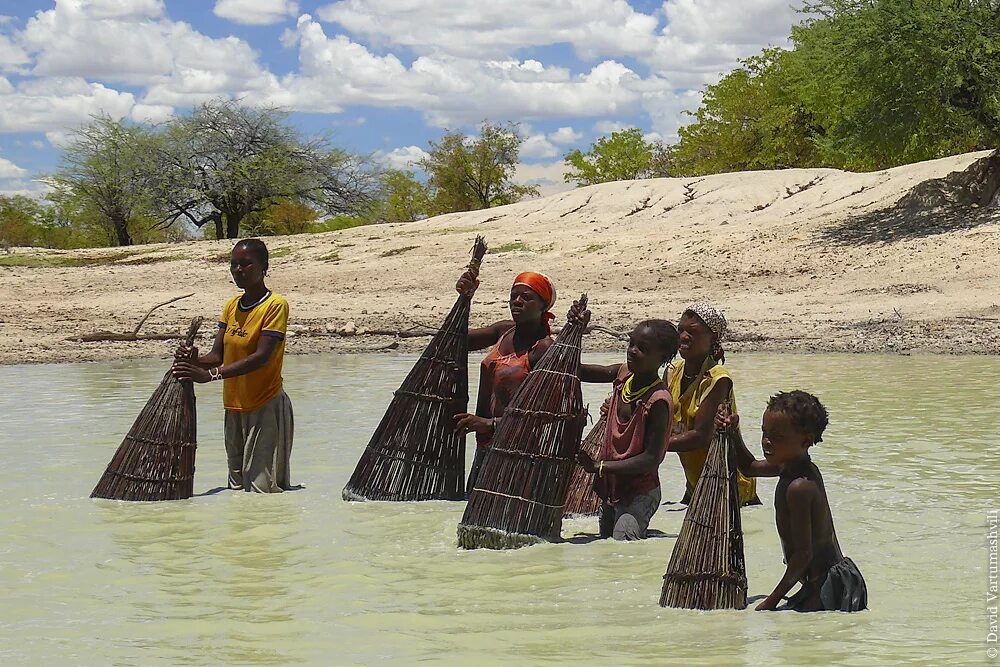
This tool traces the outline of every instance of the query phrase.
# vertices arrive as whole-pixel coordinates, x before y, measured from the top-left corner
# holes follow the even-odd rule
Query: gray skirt
[[[289,462],[293,439],[294,423],[291,401],[282,390],[273,399],[257,410],[250,412],[226,410],[224,434],[228,463],[228,488],[264,493],[277,493],[291,488]]]

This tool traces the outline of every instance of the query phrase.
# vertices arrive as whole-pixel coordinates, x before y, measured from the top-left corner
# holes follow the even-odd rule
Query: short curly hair
[[[795,426],[813,437],[814,443],[822,442],[822,434],[829,423],[828,412],[816,396],[800,390],[795,390],[788,392],[780,392],[770,397],[767,406],[767,411],[784,413],[789,416]]]

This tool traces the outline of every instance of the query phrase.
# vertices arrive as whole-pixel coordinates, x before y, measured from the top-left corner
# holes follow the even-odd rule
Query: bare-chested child
[[[785,574],[768,596],[756,606],[757,610],[774,610],[796,584],[801,583],[799,591],[788,599],[788,608],[800,611],[836,610],[857,611],[867,608],[867,592],[864,579],[852,560],[843,556],[837,539],[823,478],[809,454],[809,448],[820,442],[828,421],[827,411],[816,397],[803,391],[779,392],[770,398],[762,420],[762,444],[765,460],[756,460],[740,439],[737,451],[739,469],[746,476],[779,478],[775,493],[776,524],[784,554]],[[736,425],[739,421],[719,415],[717,425]]]

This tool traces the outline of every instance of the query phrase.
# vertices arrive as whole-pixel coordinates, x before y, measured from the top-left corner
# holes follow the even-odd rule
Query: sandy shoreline
[[[620,331],[647,317],[677,318],[687,303],[705,298],[723,307],[730,316],[734,350],[1000,354],[1000,212],[992,186],[1000,187],[1000,172],[983,152],[862,175],[823,169],[729,174],[700,178],[607,183],[497,209],[449,215],[415,223],[356,228],[337,232],[266,239],[273,255],[268,283],[292,304],[288,354],[422,349],[428,338],[368,334],[373,331],[414,332],[413,327],[438,325],[454,302],[453,287],[477,232],[485,235],[490,245],[472,315],[474,326],[504,318],[509,281],[519,270],[540,270],[552,276],[560,292],[555,310],[561,320],[573,296],[588,292],[596,324]],[[196,295],[155,311],[141,331],[145,334],[179,332],[195,314],[207,318],[200,344],[208,344],[222,304],[235,290],[228,277],[228,242],[197,242],[75,251],[16,250],[0,256],[0,364],[168,357],[176,341],[80,343],[78,337],[99,330],[129,332],[152,305],[191,291]],[[617,351],[622,346],[613,336],[595,332],[584,340],[588,351]]]

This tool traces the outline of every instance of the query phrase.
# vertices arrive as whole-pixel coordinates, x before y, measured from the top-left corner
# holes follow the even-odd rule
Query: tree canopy
[[[98,212],[119,245],[131,245],[133,240],[135,217],[147,207],[149,189],[153,172],[149,160],[152,143],[152,134],[148,128],[114,120],[107,116],[100,116],[73,132],[71,140],[63,149],[59,169],[49,181],[55,192],[54,198],[76,198],[82,208],[90,208]]]
[[[198,227],[213,223],[218,238],[237,238],[240,234],[240,224],[247,216],[263,212],[285,199],[292,198],[305,202],[330,215],[355,214],[371,206],[378,185],[376,172],[370,163],[339,149],[330,147],[324,139],[303,140],[288,124],[285,113],[271,108],[246,106],[235,101],[215,100],[198,106],[190,115],[176,118],[160,137],[157,150],[157,178],[153,190],[154,203],[163,213],[163,220],[167,225],[182,219]]]
[[[693,122],[679,131],[680,141],[672,150],[671,163],[676,174],[693,175],[747,169],[824,166],[860,170],[875,170],[972,150],[996,147],[1000,141],[1000,0],[816,0],[803,7],[804,21],[792,29],[792,50],[769,49],[747,60],[717,83],[706,88],[701,106],[693,115]]]
[[[564,159],[570,170],[564,173],[564,180],[582,186],[613,181],[663,177],[667,177],[667,149],[660,141],[647,141],[638,127],[613,132],[610,136],[601,137],[585,152],[575,149],[566,154]]]
[[[481,124],[479,137],[470,137],[459,131],[449,131],[437,142],[430,142],[430,152],[418,164],[426,172],[431,204],[432,214],[482,209],[514,203],[528,196],[538,196],[538,188],[514,183],[512,179],[519,160],[520,147],[524,140],[512,123],[505,126],[486,121]]]

